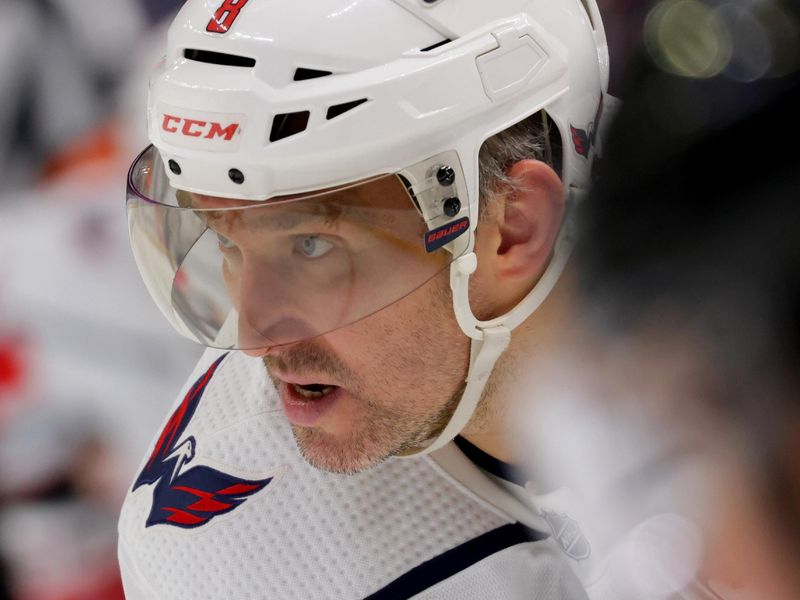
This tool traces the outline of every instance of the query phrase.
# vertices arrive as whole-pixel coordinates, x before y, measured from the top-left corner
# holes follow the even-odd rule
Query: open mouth
[[[303,385],[295,384],[291,384],[292,388],[302,397],[308,399],[316,399],[324,397],[334,390],[337,386],[321,384],[309,384]]]
[[[319,421],[323,415],[332,410],[343,396],[342,389],[335,385],[323,383],[303,383],[283,382],[280,393],[284,412],[291,424],[303,427],[314,427],[319,426]]]

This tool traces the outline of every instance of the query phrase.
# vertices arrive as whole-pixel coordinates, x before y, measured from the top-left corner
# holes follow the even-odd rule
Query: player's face
[[[238,210],[242,202],[187,194],[188,204],[202,209],[209,205],[237,210],[211,210],[201,213],[205,225],[217,236],[226,291],[238,314],[238,346],[262,359],[280,394],[284,411],[294,430],[300,450],[318,468],[343,472],[361,471],[387,457],[422,445],[443,427],[459,399],[468,364],[469,342],[458,327],[453,313],[448,265],[453,256],[445,250],[426,252],[422,241],[427,228],[399,179],[386,177],[327,194],[324,200],[294,201]],[[269,341],[269,350],[257,349]]]
[[[314,338],[359,320],[400,299],[447,268],[454,255],[441,247],[429,251],[423,242],[428,228],[399,177],[385,176],[354,185],[296,198],[288,197],[268,202],[252,202],[211,197],[183,191],[179,199],[185,207],[183,227],[175,226],[175,243],[164,245],[186,249],[173,251],[181,268],[182,289],[168,299],[167,312],[180,311],[182,321],[191,325],[213,344],[247,350],[283,346]]]
[[[300,451],[311,464],[322,469],[338,472],[358,472],[389,457],[421,445],[444,426],[460,396],[468,365],[469,341],[461,332],[454,318],[447,270],[405,298],[354,324],[308,341],[274,349],[262,359],[278,390],[284,410],[292,426]]]

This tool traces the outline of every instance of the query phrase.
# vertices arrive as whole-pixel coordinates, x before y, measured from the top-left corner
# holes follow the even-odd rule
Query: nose
[[[292,342],[255,349],[242,349],[241,351],[245,354],[252,357],[261,358],[268,356],[278,356],[284,353],[289,349],[303,344],[305,340],[294,342]]]
[[[255,329],[239,314],[239,336],[237,345],[246,355],[254,357],[261,357],[282,352],[287,348],[318,336],[321,332],[311,327],[306,321],[288,317],[282,317],[274,321],[263,331]]]
[[[236,346],[250,356],[261,357],[269,353],[272,348],[313,337],[319,333],[307,320],[309,315],[303,314],[297,302],[297,284],[291,273],[267,260],[251,259],[243,262],[235,280],[229,282],[234,305],[238,315],[237,332],[238,336]]]
[[[262,357],[266,355],[275,344],[263,336],[258,329],[253,326],[248,320],[247,315],[238,314],[238,335],[236,343],[236,347],[242,350],[246,355],[254,357]]]
[[[274,269],[268,261],[247,256],[234,276],[229,277],[228,286],[234,306],[238,314],[237,347],[243,350],[248,356],[263,357],[275,343],[263,334],[269,329],[273,321],[284,308],[285,295],[280,290],[280,284]]]

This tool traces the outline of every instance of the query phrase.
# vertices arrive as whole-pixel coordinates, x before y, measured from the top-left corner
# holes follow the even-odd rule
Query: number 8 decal
[[[214,16],[209,22],[205,30],[212,33],[224,34],[227,33],[238,16],[242,8],[247,4],[248,0],[225,0],[217,10]]]

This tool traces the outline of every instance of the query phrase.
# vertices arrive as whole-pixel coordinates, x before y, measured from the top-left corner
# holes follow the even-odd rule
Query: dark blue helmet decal
[[[183,528],[195,528],[205,524],[215,517],[230,512],[240,505],[249,497],[263,489],[273,479],[243,479],[204,465],[199,465],[184,469],[195,457],[196,442],[194,437],[182,438],[183,433],[194,415],[208,383],[227,354],[217,359],[192,386],[165,426],[148,461],[133,485],[133,491],[144,485],[154,485],[152,507],[146,523],[147,527],[159,524],[171,525]]]

